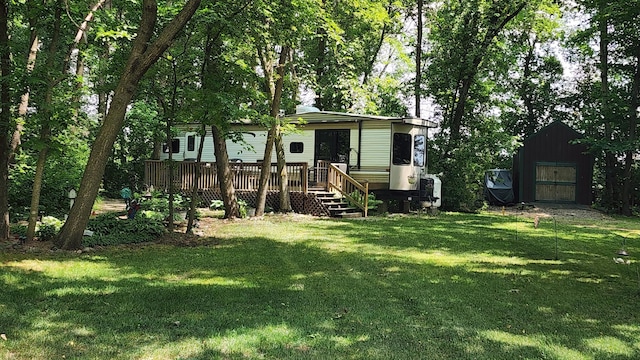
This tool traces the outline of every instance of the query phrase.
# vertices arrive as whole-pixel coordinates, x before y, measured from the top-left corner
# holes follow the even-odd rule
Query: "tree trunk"
[[[423,0],[418,0],[417,7],[417,33],[416,50],[415,67],[416,75],[414,87],[415,99],[415,115],[417,118],[421,118],[421,103],[422,65],[422,52],[423,30]]]
[[[315,80],[316,84],[315,91],[315,101],[314,106],[321,110],[325,110],[325,102],[323,98],[322,79],[324,77],[325,69],[326,50],[327,44],[327,39],[328,35],[324,29],[319,29],[317,36],[317,54],[315,68]],[[322,6],[324,7],[325,0],[322,0]]]
[[[226,145],[226,140],[224,135],[217,126],[212,125],[211,129],[214,143],[214,149],[216,160],[216,168],[220,184],[221,194],[225,208],[225,218],[231,219],[240,217],[239,205],[235,193],[235,188],[233,182],[233,173],[230,167],[228,153]]]
[[[234,175],[229,163],[229,158],[226,144],[227,134],[222,130],[225,119],[218,117],[213,120],[211,127],[217,175],[222,198],[225,210],[225,218],[231,219],[240,217],[240,207],[235,192],[235,186],[233,182]],[[218,60],[222,46],[219,32],[214,35],[211,27],[208,27],[204,53],[205,62],[203,62],[200,76],[205,91],[215,92],[220,89],[215,78],[215,74],[222,72],[221,65]],[[206,115],[204,121],[208,120]]]
[[[163,106],[166,122],[166,143],[172,147],[172,128],[174,123],[177,105],[177,93],[178,89],[177,66],[175,59],[171,60],[171,91],[170,104]],[[174,229],[174,218],[175,210],[174,203],[176,190],[174,186],[175,182],[175,170],[177,165],[175,161],[173,161],[173,150],[169,149],[169,169],[168,208],[169,206],[168,229],[169,233],[172,233]],[[159,101],[164,104],[163,100]]]
[[[45,166],[49,147],[46,144],[49,140],[49,136],[44,133],[49,130],[43,129],[41,140],[45,143],[44,147],[39,151],[35,174],[34,176],[33,187],[27,231],[26,236],[27,241],[31,241],[35,235],[35,231],[39,210],[39,202],[40,198]]]
[[[628,141],[627,149],[625,155],[625,164],[623,178],[622,207],[622,213],[627,216],[631,216],[632,214],[631,203],[632,173],[632,169],[634,161],[634,154],[637,150],[635,145],[636,143],[637,111],[640,101],[639,97],[640,89],[640,43],[636,43],[635,50],[636,63],[631,92],[629,111],[629,118]]]
[[[610,118],[608,103],[609,99],[609,80],[608,51],[609,40],[607,19],[605,5],[601,4],[600,11],[599,25],[600,37],[600,67],[601,89],[601,116],[604,122],[605,133],[603,138],[611,143],[613,134]],[[615,155],[606,147],[604,151],[605,167],[604,171],[605,175],[605,186],[603,204],[606,208],[611,209],[617,208],[615,171],[616,163]]]
[[[10,154],[9,143],[9,132],[11,129],[11,117],[10,113],[11,93],[11,83],[10,76],[11,72],[8,27],[8,1],[4,0],[0,0],[0,240],[8,240],[10,231],[8,196],[8,188],[9,158]]]
[[[463,120],[465,112],[466,103],[468,99],[470,89],[475,79],[477,68],[476,66],[468,77],[461,80],[462,84],[459,90],[459,94],[457,102],[455,106],[450,128],[450,150],[458,147],[461,136],[461,129],[463,124]]]
[[[11,140],[9,160],[10,163],[14,161],[15,155],[21,143],[21,137],[23,129],[23,125],[26,119],[30,96],[30,90],[28,87],[21,97],[21,100],[18,109],[18,120]],[[27,60],[27,76],[31,74],[35,66],[38,51],[39,41],[37,34],[37,30],[35,24],[32,24],[31,37],[31,44],[29,54]]]
[[[371,52],[367,67],[364,70],[363,78],[362,83],[363,86],[368,84],[369,79],[374,69],[375,62],[377,58],[384,43],[384,39],[385,39],[388,31],[388,27],[386,23],[385,23],[382,28],[378,42],[376,46],[372,52]],[[388,12],[391,12],[391,8],[389,5]]]
[[[171,133],[173,116],[172,114],[173,108],[169,110],[165,109],[165,114],[169,113],[166,119],[166,142],[168,145],[168,157],[166,171],[168,171],[168,206],[167,229],[170,234],[174,231],[174,195],[175,191],[174,187],[176,162],[173,160],[172,139],[172,131]]]
[[[88,222],[92,207],[96,197],[113,144],[122,127],[127,108],[136,90],[139,80],[156,61],[168,47],[179,32],[193,15],[200,4],[200,0],[190,0],[178,14],[165,28],[153,43],[149,43],[155,27],[157,8],[155,0],[144,0],[141,23],[128,60],[114,93],[111,105],[94,142],[75,203],[55,243],[66,249],[75,249],[81,246],[83,233]]]
[[[268,131],[263,161],[260,173],[259,184],[256,201],[256,216],[263,216],[266,204],[266,200],[268,189],[268,183],[271,173],[271,157],[273,150],[275,138],[276,134],[275,135],[276,127],[274,123]]]
[[[29,241],[33,239],[39,210],[39,206],[41,191],[48,151],[50,146],[51,134],[52,109],[53,105],[53,89],[55,85],[55,80],[50,75],[47,80],[48,82],[43,106],[44,112],[43,121],[40,133],[40,139],[42,148],[39,151],[34,179],[28,224],[26,237]],[[53,32],[50,45],[48,51],[48,55],[45,67],[51,70],[54,66],[55,56],[57,52],[60,39],[60,34],[62,10],[61,3],[57,5],[55,13]]]
[[[287,213],[292,211],[288,182],[288,177],[286,165],[286,161],[281,129],[279,122],[276,126],[277,128],[275,132],[275,143],[277,162],[277,169],[279,176],[279,188],[280,212]]]
[[[275,140],[279,133],[279,119],[278,119],[284,83],[284,76],[285,66],[291,49],[287,46],[283,46],[279,58],[277,72],[277,78],[271,96],[271,104],[270,115],[274,120],[268,132],[261,172],[259,186],[256,203],[256,216],[263,216],[266,203],[266,199],[268,188],[268,181],[271,174],[271,158]],[[284,158],[284,151],[282,151],[282,161],[286,161]],[[270,83],[271,79],[268,78],[265,80]],[[267,84],[267,90],[271,87]]]
[[[198,186],[201,174],[201,162],[204,145],[204,140],[206,137],[206,126],[203,122],[202,126],[201,131],[200,143],[198,149],[195,171],[192,187],[189,209],[187,227],[185,233],[193,233],[193,229],[195,217],[196,208],[199,201],[198,190]]]
[[[474,84],[478,69],[484,58],[489,48],[493,43],[495,39],[509,22],[519,14],[526,5],[526,2],[522,2],[514,7],[511,11],[503,15],[500,12],[506,9],[496,9],[496,15],[490,17],[486,32],[483,37],[482,41],[477,45],[477,49],[467,49],[470,53],[474,54],[470,60],[469,67],[464,69],[459,80],[458,84],[460,84],[456,90],[458,97],[454,101],[454,107],[453,115],[450,122],[450,140],[449,151],[458,147],[461,136],[461,130],[464,124],[463,120],[465,113],[465,109],[472,85]],[[449,155],[447,151],[445,155]]]

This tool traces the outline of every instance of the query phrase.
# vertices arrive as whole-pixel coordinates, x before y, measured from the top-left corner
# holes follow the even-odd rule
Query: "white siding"
[[[361,168],[364,170],[385,170],[389,168],[390,151],[391,141],[389,124],[383,128],[369,128],[368,124],[365,122],[362,132],[361,145],[360,149],[361,153]]]
[[[242,159],[243,162],[256,162],[263,159],[267,135],[266,130],[246,131],[243,135],[244,142],[234,142],[230,140],[226,140],[228,155],[230,159]],[[287,162],[306,162],[312,165],[314,157],[314,130],[308,130],[287,134],[283,136],[285,155]],[[202,161],[207,162],[215,162],[213,141],[210,133],[208,133],[203,148]],[[173,159],[177,161],[181,161],[185,159],[185,155],[187,143],[186,133],[179,137],[180,141],[180,153],[173,153]],[[290,153],[290,144],[293,142],[303,142],[303,153]],[[196,140],[196,151],[198,147],[201,137],[197,135]],[[168,153],[162,153],[161,160],[168,159]],[[272,156],[272,162],[276,161],[275,147]]]

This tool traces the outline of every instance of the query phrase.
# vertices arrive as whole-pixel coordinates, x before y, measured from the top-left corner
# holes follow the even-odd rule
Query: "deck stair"
[[[358,218],[363,216],[362,211],[358,208],[352,206],[341,197],[336,197],[336,193],[329,192],[322,190],[314,189],[310,189],[315,195],[328,209],[331,217],[342,218]]]

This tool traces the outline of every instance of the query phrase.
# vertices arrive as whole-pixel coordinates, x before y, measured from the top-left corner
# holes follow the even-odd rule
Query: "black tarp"
[[[486,200],[493,205],[502,205],[513,204],[515,199],[514,197],[513,184],[511,173],[509,170],[501,169],[493,169],[485,171],[484,188],[484,195]]]

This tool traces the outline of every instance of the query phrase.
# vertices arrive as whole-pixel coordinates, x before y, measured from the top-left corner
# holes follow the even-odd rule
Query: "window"
[[[180,140],[174,138],[172,141],[171,145],[172,153],[179,153],[180,151]],[[163,145],[163,152],[168,154],[169,150],[166,143],[164,144]]]
[[[195,151],[195,135],[189,135],[187,138],[187,151]]]
[[[414,157],[413,161],[415,166],[423,167],[425,164],[426,144],[424,135],[416,135],[414,138]]]
[[[393,165],[411,165],[411,149],[412,138],[410,134],[400,133],[394,133],[393,138],[393,150],[392,159]]]
[[[293,142],[291,143],[290,144],[290,153],[303,153],[304,149],[304,143],[300,142]]]

